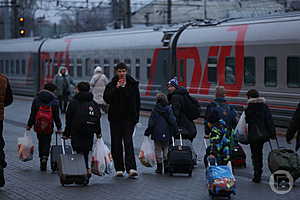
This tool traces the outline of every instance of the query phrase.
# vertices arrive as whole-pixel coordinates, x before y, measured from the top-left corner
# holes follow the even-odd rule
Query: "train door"
[[[192,93],[197,93],[201,78],[201,71],[200,60],[197,48],[196,47],[192,47],[190,48],[178,48],[177,51],[177,68],[176,72],[178,79],[180,85],[185,87]]]

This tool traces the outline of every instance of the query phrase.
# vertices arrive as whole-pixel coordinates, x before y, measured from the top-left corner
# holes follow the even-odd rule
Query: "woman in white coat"
[[[94,74],[91,80],[90,79],[91,93],[92,91],[94,101],[98,104],[99,104],[102,110],[107,113],[107,106],[104,101],[103,98],[103,94],[106,86],[108,82],[108,80],[104,73],[103,72],[102,68],[99,66],[97,66],[94,71]]]

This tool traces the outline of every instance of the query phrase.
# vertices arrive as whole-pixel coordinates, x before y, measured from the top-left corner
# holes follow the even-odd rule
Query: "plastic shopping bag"
[[[33,159],[34,147],[32,140],[32,138],[25,130],[25,133],[23,137],[19,137],[18,140],[18,146],[17,144],[18,152],[18,156],[20,160],[24,162],[29,161]]]
[[[243,112],[237,125],[235,130],[235,134],[237,138],[238,141],[242,144],[248,144],[248,125],[246,123],[245,116],[245,112]]]
[[[105,157],[106,150],[105,149],[105,145],[102,138],[101,139],[97,139],[95,144],[94,147],[92,154],[91,169],[92,173],[99,176],[103,176],[105,173],[106,168]]]
[[[150,138],[145,136],[144,140],[141,146],[141,149],[139,155],[139,159],[144,166],[147,167],[154,167],[156,163],[156,160],[154,148],[154,143]]]
[[[108,146],[104,144],[105,152],[105,162],[106,166],[105,173],[110,174],[113,172],[113,162],[112,155],[108,147],[106,147]]]

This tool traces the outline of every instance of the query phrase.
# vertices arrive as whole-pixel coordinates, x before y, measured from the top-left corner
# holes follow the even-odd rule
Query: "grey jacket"
[[[75,83],[74,83],[72,78],[71,77],[68,73],[68,72],[67,68],[63,67],[60,67],[58,73],[59,74],[56,74],[53,80],[53,82],[57,87],[56,94],[57,96],[61,96],[65,94],[63,94],[64,80],[64,78],[61,72],[62,69],[64,69],[66,70],[65,77],[67,84],[66,93],[65,95],[70,95],[71,91],[70,85],[73,84],[71,85],[75,86]]]

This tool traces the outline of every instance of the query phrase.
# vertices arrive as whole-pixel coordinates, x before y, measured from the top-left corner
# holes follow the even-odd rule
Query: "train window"
[[[7,74],[10,73],[9,70],[9,61],[7,59],[5,62],[5,70]]]
[[[125,59],[124,61],[128,68],[128,74],[131,74],[131,70],[132,72],[131,67],[131,60],[129,59]]]
[[[104,59],[104,73],[107,77],[109,80],[110,76],[110,69],[109,65],[110,63],[108,59]]]
[[[0,73],[4,73],[4,65],[3,60],[0,60]]]
[[[82,62],[80,58],[78,59],[77,60],[77,77],[82,77]]]
[[[95,59],[94,62],[94,68],[97,68],[95,67],[100,65],[100,60],[99,59]]]
[[[234,84],[235,82],[235,58],[229,57],[231,58],[226,58],[225,65],[225,83],[230,84]]]
[[[147,79],[150,79],[150,74],[151,62],[151,58],[147,58]]]
[[[25,75],[26,71],[26,61],[24,60],[22,60],[22,74]]]
[[[89,58],[86,58],[85,61],[85,75],[88,76],[92,76],[93,74],[92,69],[91,62]]]
[[[114,59],[114,65],[115,67],[118,63],[119,65],[120,60],[118,59]]]
[[[288,87],[297,88],[299,88],[300,86],[300,57],[288,57],[287,60],[287,83]]]
[[[136,59],[136,60],[135,64],[136,62],[135,73],[135,77],[138,81],[140,78],[140,59]]]
[[[20,64],[19,60],[16,60],[16,74],[20,74]]]
[[[277,58],[275,57],[265,57],[265,63],[264,78],[265,86],[268,87],[276,87],[277,85]]]
[[[70,76],[74,76],[74,68],[73,64],[74,60],[72,58],[70,61],[69,68],[69,72]]]
[[[15,64],[14,60],[10,60],[12,61],[10,62],[11,66],[10,65],[11,69],[11,74],[14,74],[15,72]]]
[[[208,69],[208,82],[216,84],[217,82],[217,58],[208,58],[208,63],[207,61]]]
[[[247,86],[254,86],[256,82],[255,77],[255,57],[245,57],[244,62],[244,84]]]
[[[185,60],[184,59],[180,59],[179,64],[179,81],[184,81],[184,72]]]

